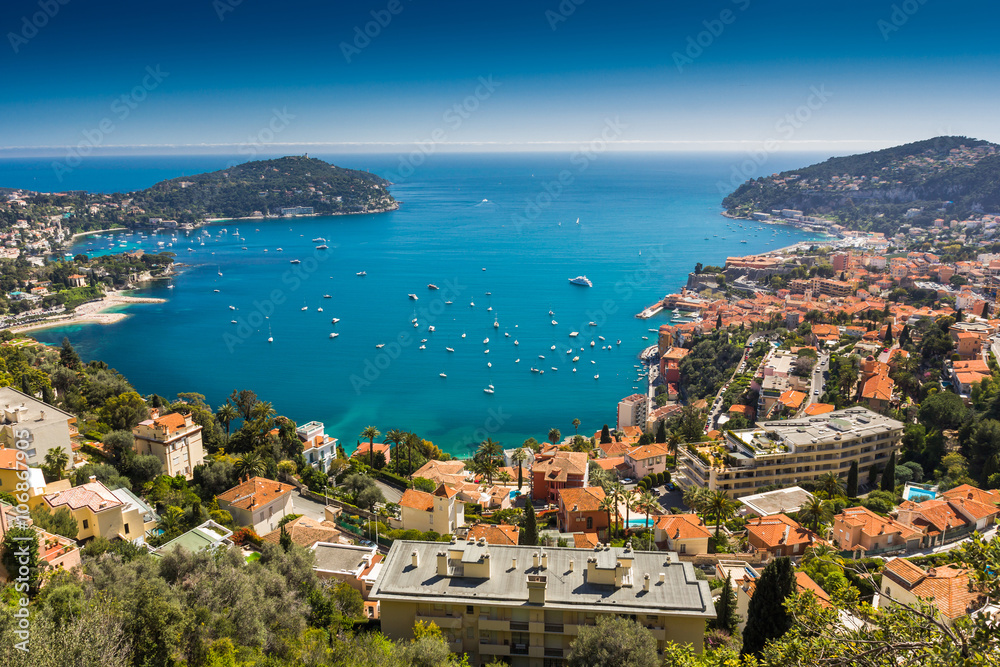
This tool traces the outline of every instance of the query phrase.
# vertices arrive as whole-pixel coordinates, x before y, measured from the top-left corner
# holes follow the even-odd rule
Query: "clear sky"
[[[4,83],[0,104],[0,155],[24,154],[89,140],[103,147],[173,145],[192,152],[248,142],[331,145],[335,150],[399,150],[396,144],[432,140],[441,149],[564,149],[602,137],[635,149],[733,149],[769,140],[786,149],[882,147],[947,133],[1000,141],[1000,42],[995,35],[1000,12],[998,3],[929,0],[808,2],[737,0],[642,2],[591,0],[372,0],[364,3],[351,0],[4,0],[0,9],[0,70]]]

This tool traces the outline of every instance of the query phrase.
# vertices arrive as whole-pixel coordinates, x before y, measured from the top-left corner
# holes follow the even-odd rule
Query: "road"
[[[820,355],[820,356],[814,368],[808,396],[803,408],[813,403],[818,402],[824,392],[825,384],[824,374],[829,371],[830,356],[827,352]]]
[[[320,521],[325,520],[324,503],[312,500],[300,495],[293,495],[293,502],[294,512],[307,516],[316,520]],[[402,491],[388,485],[376,479],[375,483],[382,492],[387,502],[398,503],[402,496]]]

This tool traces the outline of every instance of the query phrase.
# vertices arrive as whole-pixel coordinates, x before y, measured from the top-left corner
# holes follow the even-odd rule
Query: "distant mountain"
[[[389,182],[371,173],[337,167],[318,159],[301,156],[289,156],[283,158],[249,162],[218,171],[162,181],[145,190],[131,193],[134,204],[144,209],[148,215],[187,222],[202,218],[249,216],[258,211],[265,214],[279,215],[282,208],[299,207],[312,207],[317,214],[359,213],[379,212],[397,208],[397,203],[388,191]]]
[[[747,181],[722,201],[730,214],[747,215],[752,212],[787,208],[801,210],[806,214],[832,216],[849,226],[892,232],[909,209],[920,208],[924,212],[910,216],[915,225],[945,215],[954,218],[976,213],[1000,213],[1000,147],[996,144],[966,137],[943,136],[874,152],[834,158],[807,167]]]

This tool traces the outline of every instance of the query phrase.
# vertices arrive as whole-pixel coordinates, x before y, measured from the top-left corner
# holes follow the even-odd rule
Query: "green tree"
[[[548,440],[554,445],[558,443],[561,439],[561,431],[557,428],[552,428],[548,433]]]
[[[44,565],[39,556],[39,539],[38,534],[33,528],[27,527],[15,526],[8,529],[3,539],[2,546],[2,562],[11,579],[15,581],[17,585],[26,585],[29,597],[33,597],[37,594],[40,584],[41,575]]]
[[[932,425],[937,429],[945,430],[958,428],[965,420],[968,410],[959,396],[951,392],[943,391],[928,396],[921,404],[918,413],[918,421],[925,426]]]
[[[569,667],[590,667],[598,665],[602,667],[657,667],[660,663],[656,640],[647,629],[635,621],[619,616],[598,616],[595,626],[581,626],[576,639],[572,644],[568,658]]]
[[[265,471],[265,462],[257,452],[248,452],[237,459],[233,467],[237,477],[241,480],[254,478],[263,475]]]
[[[895,488],[896,451],[893,451],[890,455],[888,463],[882,474],[880,485],[881,490],[888,492],[894,492]]]
[[[844,495],[844,488],[843,483],[836,473],[830,472],[822,475],[816,482],[816,490],[825,493],[827,498],[833,499]]]
[[[104,435],[102,439],[103,448],[107,455],[108,462],[113,466],[124,473],[128,472],[136,455],[134,435],[131,430],[114,430]]]
[[[60,447],[54,447],[47,452],[44,459],[44,464],[41,466],[46,482],[56,481],[61,480],[69,462],[69,457],[64,448]]]
[[[537,519],[534,508],[530,501],[526,503],[523,515],[521,529],[519,536],[519,544],[533,546],[538,544],[538,536]]]
[[[857,460],[853,460],[848,473],[846,487],[846,496],[850,498],[856,498],[858,493],[858,481],[859,469]]]
[[[226,445],[228,446],[231,434],[231,425],[239,416],[239,409],[228,400],[223,405],[218,408],[215,417],[225,429],[226,435]]]
[[[609,428],[607,424],[604,424],[601,430],[600,444],[608,444],[612,442]]]
[[[522,488],[523,480],[523,464],[528,460],[529,456],[523,447],[516,449],[512,456],[512,462],[517,466],[518,474],[517,472],[518,488],[519,492]]]
[[[728,520],[734,515],[737,505],[735,501],[729,498],[727,492],[723,490],[716,490],[711,492],[707,499],[704,509],[705,513],[713,517],[716,523],[715,535],[718,536],[721,524]]]
[[[737,598],[735,589],[732,583],[732,575],[728,573],[722,588],[719,592],[718,600],[715,602],[716,618],[709,621],[708,625],[710,629],[718,629],[733,634],[737,629],[740,618],[736,613]]]
[[[821,526],[830,520],[830,511],[821,499],[817,497],[812,497],[803,504],[798,513],[798,519],[806,527],[818,532]]]
[[[667,442],[667,438],[666,425],[664,420],[659,420],[657,428],[655,438],[655,442],[663,444]]]
[[[385,435],[384,444],[390,444],[390,457],[395,463],[395,473],[399,474],[399,467],[401,458],[399,449],[403,442],[405,442],[407,433],[399,429],[390,429]],[[395,446],[395,451],[392,450]]]
[[[369,466],[374,467],[374,446],[373,448],[374,439],[381,435],[380,431],[375,427],[370,425],[365,427],[361,433],[361,437],[369,439]]]
[[[69,369],[76,371],[82,370],[82,361],[67,337],[63,337],[60,353],[60,364]]]
[[[280,528],[279,545],[286,553],[290,550],[293,544],[290,534],[287,531],[284,525],[281,525]]]
[[[131,431],[139,422],[147,418],[148,410],[146,403],[136,391],[130,391],[120,395],[110,398],[99,411],[102,420],[114,429]]]
[[[43,502],[31,509],[30,513],[33,523],[47,532],[76,540],[78,533],[78,522],[70,510],[66,507],[60,507],[53,514],[47,505]]]
[[[785,606],[785,600],[796,591],[796,587],[793,567],[788,557],[781,557],[773,560],[765,567],[755,587],[755,592],[750,601],[747,611],[747,623],[743,632],[742,655],[760,656],[767,642],[781,638],[792,626],[792,619]]]
[[[574,428],[574,431],[576,434],[581,423],[581,420],[577,418],[572,419],[572,424]]]

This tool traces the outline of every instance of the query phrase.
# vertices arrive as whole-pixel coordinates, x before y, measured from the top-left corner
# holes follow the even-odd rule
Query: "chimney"
[[[539,566],[539,554],[535,551],[532,556],[533,566],[536,570]]]
[[[643,591],[648,592],[650,588],[650,577],[649,573],[645,573],[647,574],[644,574],[643,585]]]
[[[547,569],[548,558],[548,554],[546,552],[542,552],[541,557],[541,569],[545,570],[546,569]]]
[[[573,572],[574,570],[574,561],[572,558],[569,562],[569,572]]]
[[[418,553],[415,549],[411,554],[411,563],[414,568],[417,568],[419,565],[419,560]]]
[[[511,568],[512,570],[516,570],[517,568],[517,559],[518,558],[514,557],[512,559],[512,564]]]
[[[448,576],[447,558],[447,554],[443,551],[439,551],[437,554],[437,574],[440,576]]]
[[[39,421],[44,421],[45,417],[45,411],[43,410],[40,411]]]
[[[790,531],[790,526],[786,525],[783,532],[781,539],[779,541],[780,544],[785,544]]]
[[[532,604],[544,605],[545,601],[546,579],[546,575],[527,575],[527,584],[529,597],[528,602]]]
[[[96,482],[97,479],[95,475],[90,475],[89,478],[89,482],[91,483]]]
[[[658,582],[659,580],[659,584],[664,584],[665,582],[665,574],[664,572],[660,572]]]

